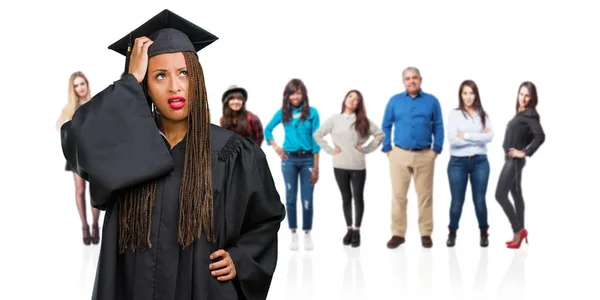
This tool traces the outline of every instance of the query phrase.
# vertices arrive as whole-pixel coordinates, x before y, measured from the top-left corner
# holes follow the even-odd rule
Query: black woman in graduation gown
[[[277,261],[277,234],[285,213],[262,150],[251,141],[210,123],[202,70],[195,52],[215,40],[214,36],[174,14],[166,10],[131,33],[134,41],[126,75],[102,91],[78,110],[71,121],[62,126],[62,146],[66,159],[81,176],[90,182],[93,206],[106,211],[100,255],[92,299],[100,300],[192,299],[196,300],[229,299],[266,299]],[[124,53],[128,44],[121,41],[112,45],[111,49]]]

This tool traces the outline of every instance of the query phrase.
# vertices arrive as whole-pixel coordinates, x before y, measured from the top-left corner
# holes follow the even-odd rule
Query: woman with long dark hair
[[[525,228],[525,215],[524,217],[525,206],[521,186],[521,181],[523,169],[526,163],[526,157],[531,157],[545,141],[545,134],[540,122],[540,116],[537,111],[538,97],[536,86],[531,81],[525,81],[519,85],[517,100],[515,107],[515,115],[507,124],[503,145],[503,149],[505,154],[505,162],[499,177],[495,195],[498,202],[504,211],[511,224],[513,234],[513,238],[506,242],[508,248],[520,248],[521,244],[524,239],[527,243],[528,232]],[[508,196],[510,192],[514,202],[514,206],[510,201]]]
[[[454,247],[465,197],[467,185],[470,179],[475,211],[480,231],[480,247],[487,247],[489,243],[488,238],[488,228],[486,195],[490,171],[490,167],[487,155],[487,144],[491,142],[494,135],[491,122],[489,117],[483,108],[478,88],[475,82],[471,80],[466,80],[461,83],[458,93],[458,107],[450,112],[447,127],[447,137],[450,143],[450,158],[447,169],[451,195],[449,231],[447,242],[448,247]]]
[[[347,227],[347,231],[342,240],[344,245],[351,245],[357,248],[360,244],[360,229],[364,212],[364,190],[366,178],[366,154],[373,152],[380,146],[384,138],[384,133],[377,125],[367,118],[363,95],[357,90],[351,90],[346,95],[342,103],[341,112],[330,117],[314,134],[315,140],[324,151],[332,156],[334,173],[342,198],[343,211]],[[330,146],[324,138],[326,135],[330,135],[334,146]],[[354,198],[355,217],[353,222],[352,198]],[[364,145],[372,136],[373,138],[368,145]]]
[[[246,104],[248,97],[248,93],[244,88],[233,85],[232,84],[224,93],[222,97],[223,110],[223,114],[220,120],[220,126],[226,129],[234,132],[243,137],[249,138],[260,146],[264,139],[263,127],[259,117],[246,109]]]
[[[184,299],[197,300],[220,299],[266,299],[277,261],[277,232],[286,213],[275,187],[264,153],[256,144],[211,123],[203,71],[196,52],[217,39],[214,35],[167,10],[159,14],[108,47],[130,58],[126,75],[102,91],[80,108],[71,121],[62,126],[62,147],[67,160],[80,175],[90,182],[93,206],[106,211],[103,229],[103,236],[92,300],[147,299]]]
[[[319,156],[320,148],[312,136],[319,127],[320,123],[318,111],[309,105],[309,99],[305,84],[299,79],[292,79],[286,85],[283,92],[282,107],[278,110],[265,128],[266,143],[271,146],[281,159],[281,166],[286,188],[286,204],[288,224],[292,234],[290,249],[296,251],[299,247],[298,236],[296,232],[298,226],[296,209],[297,205],[298,181],[300,179],[300,190],[302,202],[302,229],[305,233],[304,238],[304,244],[305,250],[313,250],[313,241],[310,233],[313,221],[313,198],[314,186],[317,182],[319,177]],[[278,146],[273,137],[273,131],[279,123],[283,124],[285,135],[282,147]]]

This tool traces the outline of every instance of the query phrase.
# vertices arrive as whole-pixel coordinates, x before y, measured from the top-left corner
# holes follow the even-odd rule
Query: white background
[[[597,236],[599,210],[597,140],[599,48],[597,34],[600,23],[590,1],[504,1],[497,3],[446,1],[383,2],[283,1],[169,1],[102,1],[38,2],[31,1],[3,6],[1,60],[3,142],[0,223],[0,299],[90,299],[99,248],[81,245],[81,228],[75,204],[72,175],[64,170],[64,160],[54,123],[67,99],[68,76],[79,69],[87,75],[94,95],[120,77],[125,58],[106,48],[166,7],[217,35],[220,39],[199,53],[204,68],[213,122],[221,116],[221,94],[231,84],[243,85],[249,91],[248,109],[260,116],[265,126],[281,104],[282,90],[289,79],[296,77],[305,81],[311,105],[318,109],[323,120],[339,111],[345,93],[356,88],[364,94],[369,118],[380,124],[386,102],[393,94],[404,91],[400,71],[409,65],[421,68],[424,90],[439,97],[446,122],[449,111],[458,105],[458,85],[465,79],[475,79],[497,135],[489,146],[491,173],[487,196],[491,245],[482,251],[478,244],[478,230],[471,198],[468,193],[455,249],[445,247],[450,196],[447,178],[448,141],[436,164],[434,199],[434,248],[422,250],[418,234],[416,198],[412,187],[409,195],[407,244],[393,251],[384,247],[390,236],[391,201],[387,159],[379,150],[369,155],[361,249],[345,249],[340,242],[345,232],[340,196],[333,175],[330,156],[322,153],[321,177],[315,191],[314,252],[290,253],[286,219],[280,232],[280,258],[268,299],[388,299],[447,298],[500,299],[556,297],[579,299],[598,299],[598,273]],[[503,160],[501,145],[506,124],[513,115],[518,85],[528,79],[538,86],[540,116],[547,140],[524,168],[523,188],[526,205],[526,226],[530,233],[530,245],[518,250],[506,249],[503,242],[511,237],[511,227],[493,195]],[[274,152],[263,143],[283,203],[286,201],[280,163]],[[283,130],[279,126],[275,132],[277,143],[283,143]]]

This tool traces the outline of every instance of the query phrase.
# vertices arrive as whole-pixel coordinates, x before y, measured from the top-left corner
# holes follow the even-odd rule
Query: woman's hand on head
[[[148,38],[144,36],[142,37],[136,38],[132,49],[131,50],[129,66],[129,73],[133,74],[136,78],[140,84],[143,80],[147,71],[148,63],[148,50],[149,46],[154,42]]]

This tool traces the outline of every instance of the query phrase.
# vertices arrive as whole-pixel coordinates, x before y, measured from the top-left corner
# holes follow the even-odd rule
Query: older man
[[[387,244],[388,248],[393,249],[404,243],[407,226],[406,221],[407,193],[409,189],[411,178],[414,174],[414,183],[418,198],[419,215],[418,220],[422,246],[426,248],[432,247],[431,234],[433,230],[433,184],[435,159],[442,151],[444,139],[443,121],[440,103],[436,97],[421,90],[422,79],[419,70],[414,67],[408,67],[403,72],[403,81],[406,91],[395,95],[391,98],[386,106],[382,126],[385,136],[383,143],[382,151],[387,154],[390,164],[390,171],[393,197],[392,202],[392,237]],[[395,130],[392,138],[392,126]]]

